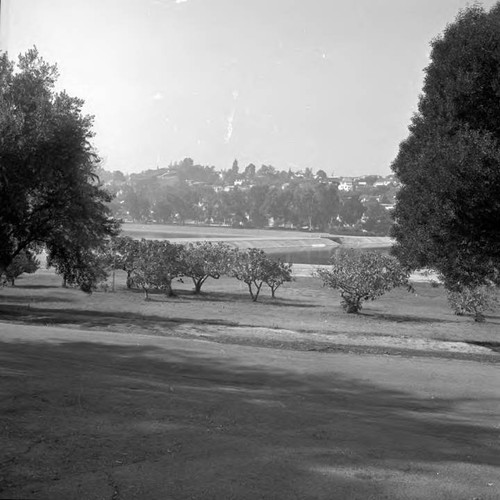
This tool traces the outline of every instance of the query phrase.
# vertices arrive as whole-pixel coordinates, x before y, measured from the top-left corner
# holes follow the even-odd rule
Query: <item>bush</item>
[[[476,322],[485,322],[484,313],[495,309],[498,304],[498,291],[496,287],[491,285],[484,285],[477,287],[462,287],[456,290],[448,290],[448,301],[451,307],[454,311],[456,315],[473,315]]]
[[[394,287],[405,286],[412,290],[409,280],[409,272],[401,266],[395,258],[372,251],[362,251],[351,249],[342,249],[332,256],[329,268],[320,268],[316,269],[316,275],[322,279],[324,285],[340,291],[342,308],[348,313],[357,313],[361,310],[363,301],[376,299]]]
[[[30,251],[24,250],[14,257],[11,263],[7,267],[2,275],[5,281],[9,283],[13,286],[15,285],[15,281],[21,274],[26,273],[34,273],[39,267],[39,262]]]

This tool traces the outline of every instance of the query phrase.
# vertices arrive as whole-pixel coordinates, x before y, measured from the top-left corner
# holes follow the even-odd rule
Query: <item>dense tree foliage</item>
[[[264,262],[264,281],[271,291],[272,298],[275,298],[276,290],[286,282],[292,281],[292,264],[283,262],[280,260],[275,260],[268,258],[266,262]]]
[[[375,202],[367,203],[365,214],[366,218],[365,222],[363,226],[368,232],[375,234],[385,235],[389,234],[392,223],[390,212],[379,203],[376,200]]]
[[[230,266],[229,275],[243,282],[247,285],[252,301],[256,302],[258,298],[263,285],[267,284],[271,290],[274,299],[276,290],[286,281],[291,281],[291,271],[292,265],[271,259],[262,249],[254,248],[250,248],[245,250],[234,249]]]
[[[294,179],[284,183],[279,175],[262,178],[250,170],[247,177],[242,173],[236,184],[225,185],[209,184],[203,182],[179,180],[179,178],[158,179],[153,176],[148,179],[138,179],[133,175],[127,185],[120,187],[118,196],[123,200],[121,206],[116,207],[118,215],[140,222],[154,221],[162,223],[191,221],[231,225],[235,227],[266,227],[270,224],[277,226],[300,227],[324,230],[337,223],[340,202],[336,185],[316,179],[307,182],[302,179]]]
[[[363,215],[366,209],[364,205],[362,204],[358,195],[353,195],[343,198],[341,206],[339,215],[342,222],[347,225],[352,225],[359,221]]]
[[[227,274],[230,270],[232,259],[232,248],[225,243],[204,241],[204,242],[187,243],[184,247],[181,256],[182,275],[192,279],[195,293],[199,294],[203,285],[208,278],[219,279],[221,275]]]
[[[352,249],[340,250],[332,256],[329,267],[318,268],[316,272],[326,286],[340,291],[342,308],[348,313],[357,313],[361,310],[363,301],[376,299],[395,287],[404,286],[410,287],[408,271],[401,266],[397,260],[393,257],[373,251],[363,251]]]
[[[34,48],[20,57],[16,66],[4,54],[0,55],[0,268],[6,269],[16,256],[25,251],[35,252],[45,247],[52,259],[65,267],[78,265],[78,272],[71,273],[75,280],[87,283],[84,267],[92,263],[84,261],[101,242],[116,231],[116,223],[110,215],[107,205],[111,198],[108,192],[101,188],[96,172],[99,159],[91,145],[92,131],[92,118],[81,114],[83,101],[54,90],[57,74],[56,67],[47,64]]]
[[[95,273],[100,276],[110,270],[119,269],[127,272],[127,288],[136,287],[142,289],[147,300],[151,290],[160,290],[171,296],[175,295],[172,289],[172,282],[175,278],[188,277],[193,281],[195,294],[200,294],[203,285],[208,278],[218,279],[223,275],[235,277],[248,285],[252,300],[257,300],[263,284],[268,284],[274,299],[276,290],[284,283],[292,280],[292,265],[269,257],[263,250],[257,249],[240,250],[222,242],[199,241],[182,245],[164,241],[142,239],[138,240],[120,236],[112,239],[101,253],[95,254]],[[51,257],[50,262],[66,279],[71,280],[71,273]],[[97,275],[93,282],[98,282]]]
[[[11,262],[0,275],[0,285],[4,280],[14,286],[15,284],[15,280],[24,273],[34,273],[38,269],[40,264],[33,254],[33,253],[27,250],[24,250],[17,254]]]
[[[387,235],[392,221],[388,216],[398,187],[393,178],[384,179],[387,183],[374,185],[380,176],[366,176],[358,178],[353,184],[354,192],[338,190],[339,179],[330,178],[322,169],[314,173],[310,168],[302,172],[279,171],[270,165],[263,165],[258,169],[252,163],[242,170],[236,162],[229,170],[216,171],[214,167],[195,164],[192,159],[186,158],[182,161],[168,166],[125,176],[119,172],[101,172],[107,188],[117,196],[110,206],[117,217],[136,222],[217,224],[238,227],[264,228],[271,227],[328,231],[344,230],[359,233],[368,232],[372,234]],[[368,212],[369,205],[379,204],[386,213]]]
[[[47,257],[47,266],[55,268],[56,272],[62,276],[63,280],[63,286],[76,286],[86,293],[92,293],[100,283],[104,282],[108,277],[108,261],[104,252],[104,247],[98,248],[89,248],[85,246],[68,245],[59,245],[52,248]]]
[[[260,293],[262,287],[266,279],[267,256],[263,250],[255,248],[250,248],[244,251],[234,250],[233,260],[231,266],[230,275],[247,285],[252,301],[256,302]]]
[[[403,185],[398,194],[394,215],[395,223],[393,234],[397,241],[394,252],[402,262],[414,268],[429,267],[439,271],[449,289],[459,291],[465,287],[474,288],[492,281],[499,283],[500,248],[500,4],[496,4],[489,12],[476,4],[460,12],[455,21],[446,28],[443,34],[432,42],[431,62],[427,68],[424,86],[418,109],[411,123],[409,136],[402,144],[392,167]]]
[[[485,317],[484,315],[486,311],[493,311],[498,305],[498,291],[497,287],[490,285],[472,287],[464,286],[458,289],[448,291],[448,301],[451,307],[457,315],[473,315],[476,322],[485,322]]]
[[[135,262],[135,266],[132,277],[132,280],[135,285],[143,289],[146,300],[151,289],[159,290],[170,296],[176,295],[171,287],[173,279],[183,275],[182,270],[182,261],[181,257],[182,247],[183,246],[166,241],[148,240],[143,239],[140,241],[139,254]]]
[[[133,283],[132,277],[133,273],[137,266],[137,262],[139,258],[141,250],[141,242],[130,237],[126,236],[117,236],[111,240],[107,248],[108,262],[112,269],[120,269],[126,272],[127,274],[126,282],[127,288],[131,288]]]

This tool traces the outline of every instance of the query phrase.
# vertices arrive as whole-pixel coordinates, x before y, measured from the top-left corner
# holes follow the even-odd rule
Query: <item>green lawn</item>
[[[428,339],[451,341],[499,342],[500,314],[496,313],[488,316],[485,324],[477,324],[469,317],[457,317],[448,306],[444,289],[431,287],[428,283],[416,283],[413,295],[402,289],[394,290],[378,300],[366,303],[360,315],[348,315],[341,310],[338,293],[322,286],[320,279],[301,277],[277,290],[277,299],[271,299],[269,289],[264,285],[258,303],[251,302],[246,285],[232,278],[210,279],[205,283],[202,294],[198,297],[192,293],[192,283],[188,278],[173,283],[178,297],[168,298],[160,293],[152,293],[150,301],[145,301],[141,290],[126,290],[124,273],[116,272],[116,292],[100,291],[87,295],[75,289],[65,289],[60,286],[61,279],[50,270],[41,270],[35,274],[22,276],[15,286],[0,288],[0,319],[46,324],[74,325],[84,328],[104,328],[115,331],[129,331],[160,334],[173,334],[183,325],[203,325],[278,329],[298,332],[305,338],[310,334],[326,336],[345,335],[354,337],[365,336],[391,336],[397,338]]]

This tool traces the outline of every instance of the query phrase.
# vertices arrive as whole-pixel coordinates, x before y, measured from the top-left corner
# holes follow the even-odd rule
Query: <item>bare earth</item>
[[[171,300],[156,294],[150,302],[144,302],[140,293],[123,289],[123,276],[117,276],[117,292],[87,295],[60,288],[58,278],[46,271],[21,279],[17,287],[0,290],[0,498],[65,499],[408,499],[492,500],[500,498],[499,315],[490,315],[486,324],[479,325],[449,313],[441,289],[418,283],[416,296],[398,291],[367,305],[361,317],[342,314],[336,296],[307,277],[286,286],[273,302],[265,291],[261,302],[252,304],[245,290],[230,280],[207,283],[205,295],[194,297],[189,283],[175,284],[180,296]]]

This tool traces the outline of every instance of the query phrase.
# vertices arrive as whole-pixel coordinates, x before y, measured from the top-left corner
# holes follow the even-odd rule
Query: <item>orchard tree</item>
[[[451,307],[457,315],[473,315],[476,322],[485,322],[484,312],[489,311],[493,311],[498,307],[499,301],[499,297],[498,288],[491,284],[475,287],[470,287],[464,286],[459,289],[452,290],[448,290],[448,301]]]
[[[110,194],[101,187],[96,172],[100,160],[92,146],[92,118],[81,113],[83,101],[54,90],[58,75],[56,67],[48,64],[40,56],[35,48],[20,56],[16,66],[4,53],[0,56],[0,269],[5,270],[20,253],[38,251],[45,246],[49,254],[67,258],[68,267],[77,262],[84,267],[83,254],[89,253],[117,230],[117,223],[111,216],[106,204],[112,200]],[[70,253],[60,251],[67,241],[73,242]],[[84,287],[88,284],[82,273],[76,273],[77,282],[82,276]]]
[[[225,243],[204,241],[202,242],[190,243],[184,246],[181,256],[183,276],[190,277],[195,285],[194,293],[199,294],[203,285],[208,278],[219,279],[221,275],[228,273],[231,266],[231,262],[232,248]]]
[[[262,287],[265,282],[267,275],[268,263],[268,259],[265,253],[262,249],[252,248],[244,250],[234,249],[232,255],[230,275],[243,282],[247,285],[252,301],[256,302]]]
[[[408,137],[401,145],[392,167],[402,184],[396,200],[392,233],[396,240],[393,251],[403,264],[415,269],[427,267],[436,269],[442,276],[448,290],[460,292],[465,287],[473,290],[492,281],[500,282],[500,98],[500,2],[489,11],[476,4],[461,11],[456,18],[432,44],[431,61],[427,68],[424,85],[417,112],[412,119]]]
[[[57,274],[60,274],[63,278],[63,286],[77,286],[85,293],[92,293],[96,288],[98,284],[104,282],[108,277],[108,261],[102,249],[79,247],[75,245],[66,244],[51,248],[47,256],[47,267],[54,267]]]
[[[264,265],[265,272],[264,273],[264,281],[271,290],[272,298],[275,298],[275,294],[278,288],[286,282],[292,281],[292,264],[283,262],[280,260],[275,260],[268,258]]]
[[[134,285],[140,287],[144,292],[146,301],[149,297],[149,291],[152,289],[161,290],[170,297],[175,295],[172,286],[173,279],[183,275],[181,260],[182,245],[171,243],[167,241],[149,240],[141,239],[140,244],[139,255],[132,277]]]
[[[111,240],[108,246],[108,256],[110,267],[113,269],[119,269],[125,271],[127,275],[126,280],[126,286],[130,289],[133,284],[132,276],[133,272],[137,266],[137,262],[140,255],[141,246],[141,242],[128,236],[117,236]]]
[[[340,291],[342,308],[348,313],[358,313],[362,308],[363,301],[374,300],[395,287],[405,286],[410,290],[412,289],[409,280],[409,272],[401,266],[397,260],[393,257],[372,251],[363,251],[352,249],[343,249],[336,252],[331,258],[329,267],[316,269],[317,276],[322,279],[324,286]]]

